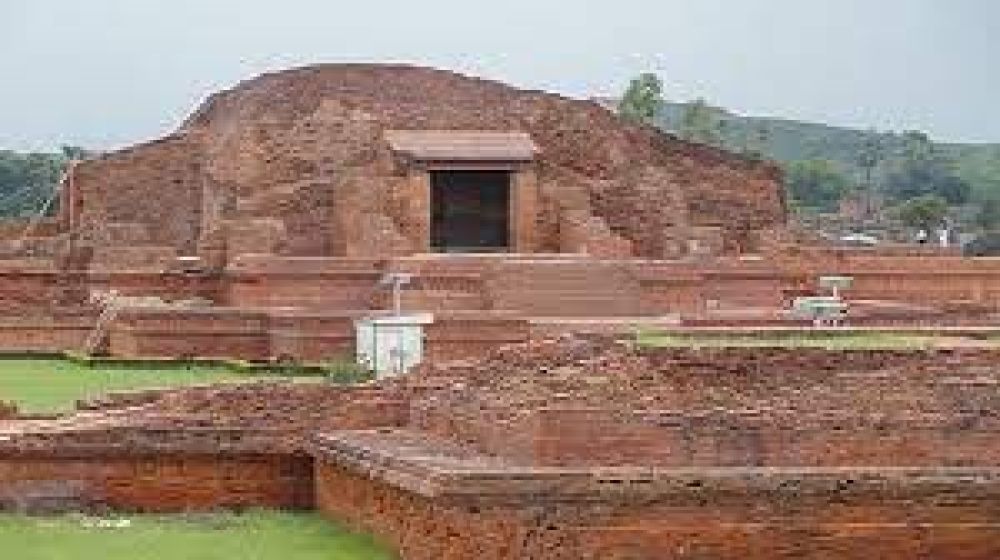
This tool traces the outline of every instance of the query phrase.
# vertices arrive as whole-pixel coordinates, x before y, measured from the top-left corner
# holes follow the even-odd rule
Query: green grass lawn
[[[352,533],[316,515],[263,512],[255,512],[244,515],[224,514],[179,516],[175,517],[123,516],[108,523],[81,516],[38,518],[0,516],[0,557],[13,560],[276,560],[389,560],[397,557],[370,537]],[[125,519],[128,526],[120,526]]]
[[[263,379],[259,376],[236,372],[221,367],[199,366],[156,367],[152,363],[149,367],[87,366],[65,360],[53,359],[0,359],[0,401],[16,402],[22,411],[47,413],[71,410],[76,400],[96,397],[111,391],[163,387],[169,387],[241,381],[246,382]]]
[[[647,332],[637,334],[638,343],[643,346],[660,347],[728,347],[761,348],[773,347],[782,348],[824,348],[833,350],[876,349],[909,349],[932,348],[945,341],[941,337],[884,333],[846,332],[842,334],[820,333],[813,335],[806,333],[797,334],[765,333],[751,335],[711,333],[671,334]]]

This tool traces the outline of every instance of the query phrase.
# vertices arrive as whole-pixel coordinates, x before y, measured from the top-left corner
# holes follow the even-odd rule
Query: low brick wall
[[[25,317],[13,319],[9,318],[0,319],[0,349],[11,351],[52,352],[59,352],[67,350],[78,350],[83,347],[88,337],[93,330],[96,319],[95,314],[72,314],[74,315]]]
[[[849,465],[878,467],[989,466],[1000,464],[1000,451],[993,443],[1000,434],[1000,424],[991,412],[999,405],[997,364],[1000,352],[988,348],[953,351],[860,350],[834,352],[812,348],[671,348],[632,350],[622,344],[601,350],[603,342],[536,343],[497,351],[484,360],[470,364],[427,364],[420,373],[443,386],[432,398],[413,401],[412,427],[473,446],[481,452],[539,466],[645,465],[650,467],[779,466],[823,467]]]
[[[270,355],[279,358],[290,358],[298,361],[313,362],[335,359],[353,359],[355,348],[355,320],[361,313],[325,314],[312,314],[300,312],[272,314],[269,318],[268,328],[270,344]]]
[[[150,358],[173,357],[235,358],[254,360],[281,358],[312,362],[353,357],[355,349],[355,320],[365,315],[363,311],[313,313],[303,310],[224,308],[213,307],[196,309],[137,309],[121,311],[110,332],[110,351],[113,356]],[[531,334],[528,322],[508,314],[492,312],[442,313],[425,330],[425,353],[431,359],[453,359],[474,357],[501,346],[526,342]]]
[[[271,355],[267,315],[257,311],[234,309],[212,308],[208,309],[139,309],[122,311],[117,317],[110,334],[110,351],[113,356],[150,358],[167,357],[238,358],[254,360],[265,360]]]
[[[536,413],[529,432],[524,426],[518,429],[521,438],[532,437],[529,460],[538,465],[562,466],[641,465],[661,467],[773,466],[828,467],[845,465],[876,467],[991,466],[1000,464],[1000,448],[995,443],[1000,435],[1000,425],[984,411],[947,414],[943,411],[916,413],[904,420],[892,411],[867,416],[825,411],[807,411],[781,418],[773,418],[759,411],[720,411],[689,414],[677,412],[551,409],[543,409]],[[509,440],[501,439],[503,452],[510,454]]]
[[[532,469],[467,457],[433,454],[406,439],[398,449],[371,447],[347,437],[316,459],[316,505],[326,516],[378,534],[398,548],[406,560],[595,560],[618,559],[641,560],[679,559],[756,560],[826,558],[866,560],[873,558],[935,558],[994,559],[1000,552],[1000,473],[994,469],[719,469]]]
[[[362,309],[367,308],[381,276],[380,261],[367,259],[323,258],[291,258],[272,255],[241,255],[234,260],[226,270],[223,290],[220,302],[225,305],[244,307],[299,307],[310,310],[335,311]]]
[[[435,315],[435,322],[425,329],[425,353],[428,359],[441,361],[446,360],[472,358],[484,355],[488,352],[499,347],[527,342],[530,337],[530,323],[522,318],[508,313],[483,311],[485,312],[446,313]]]
[[[106,507],[128,511],[164,513],[233,508],[309,509],[313,505],[311,460],[307,457],[254,454],[241,455],[195,455],[179,454],[79,457],[26,456],[0,458],[0,507],[29,510],[48,507],[59,509]]]

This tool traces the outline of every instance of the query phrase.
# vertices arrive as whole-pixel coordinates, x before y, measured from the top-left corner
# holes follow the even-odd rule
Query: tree
[[[66,161],[61,155],[40,153],[21,154],[8,151],[0,151],[0,217],[34,216],[54,193]]]
[[[864,175],[864,185],[869,200],[875,200],[877,196],[876,188],[874,180],[874,173],[885,157],[885,150],[883,141],[880,135],[874,130],[869,130],[867,135],[864,140],[857,155],[857,164],[861,168]]]
[[[923,132],[910,131],[903,134],[902,156],[886,179],[886,192],[897,200],[907,200],[927,195],[937,195],[952,204],[961,204],[967,202],[971,193],[971,185],[958,174],[956,162],[938,149]]]
[[[790,198],[795,201],[801,206],[831,210],[850,189],[851,183],[848,177],[833,161],[821,160],[796,161],[789,164],[786,169],[785,180],[786,189]]]
[[[935,148],[929,137],[926,133],[919,131],[912,130],[903,132],[902,136],[903,148],[903,156],[908,160],[921,160],[928,159],[933,155]]]
[[[689,141],[718,146],[722,144],[722,119],[719,110],[710,106],[704,99],[699,98],[687,104],[683,114],[680,130],[680,136]]]
[[[765,158],[771,141],[771,133],[770,129],[766,123],[761,122],[751,129],[748,128],[744,136],[744,141],[741,152],[745,155],[754,158],[761,159]]]
[[[655,73],[644,73],[631,80],[629,86],[618,105],[619,113],[624,119],[634,122],[649,124],[653,123],[663,101],[663,82]]]
[[[980,208],[976,215],[975,220],[977,225],[986,231],[995,231],[1000,230],[1000,191],[989,195],[981,201]]]
[[[92,155],[90,151],[82,147],[70,145],[64,145],[60,147],[60,152],[63,158],[68,161],[78,160],[82,160],[86,159]]]
[[[900,205],[897,210],[898,217],[904,224],[915,229],[930,230],[942,224],[948,213],[949,209],[947,201],[936,195],[924,195],[908,200]]]

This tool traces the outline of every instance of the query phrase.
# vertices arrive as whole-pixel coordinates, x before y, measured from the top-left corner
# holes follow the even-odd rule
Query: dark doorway
[[[438,252],[497,252],[507,250],[509,246],[509,203],[511,176],[507,171],[432,171],[431,176],[431,247]]]

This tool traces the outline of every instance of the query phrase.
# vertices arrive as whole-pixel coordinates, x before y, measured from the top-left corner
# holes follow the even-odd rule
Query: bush
[[[364,383],[375,379],[374,373],[363,366],[350,359],[339,359],[328,363],[324,365],[325,375],[330,382],[341,385],[350,385]]]
[[[993,232],[982,235],[975,240],[965,245],[963,250],[964,256],[975,257],[1000,256],[1000,232]]]

